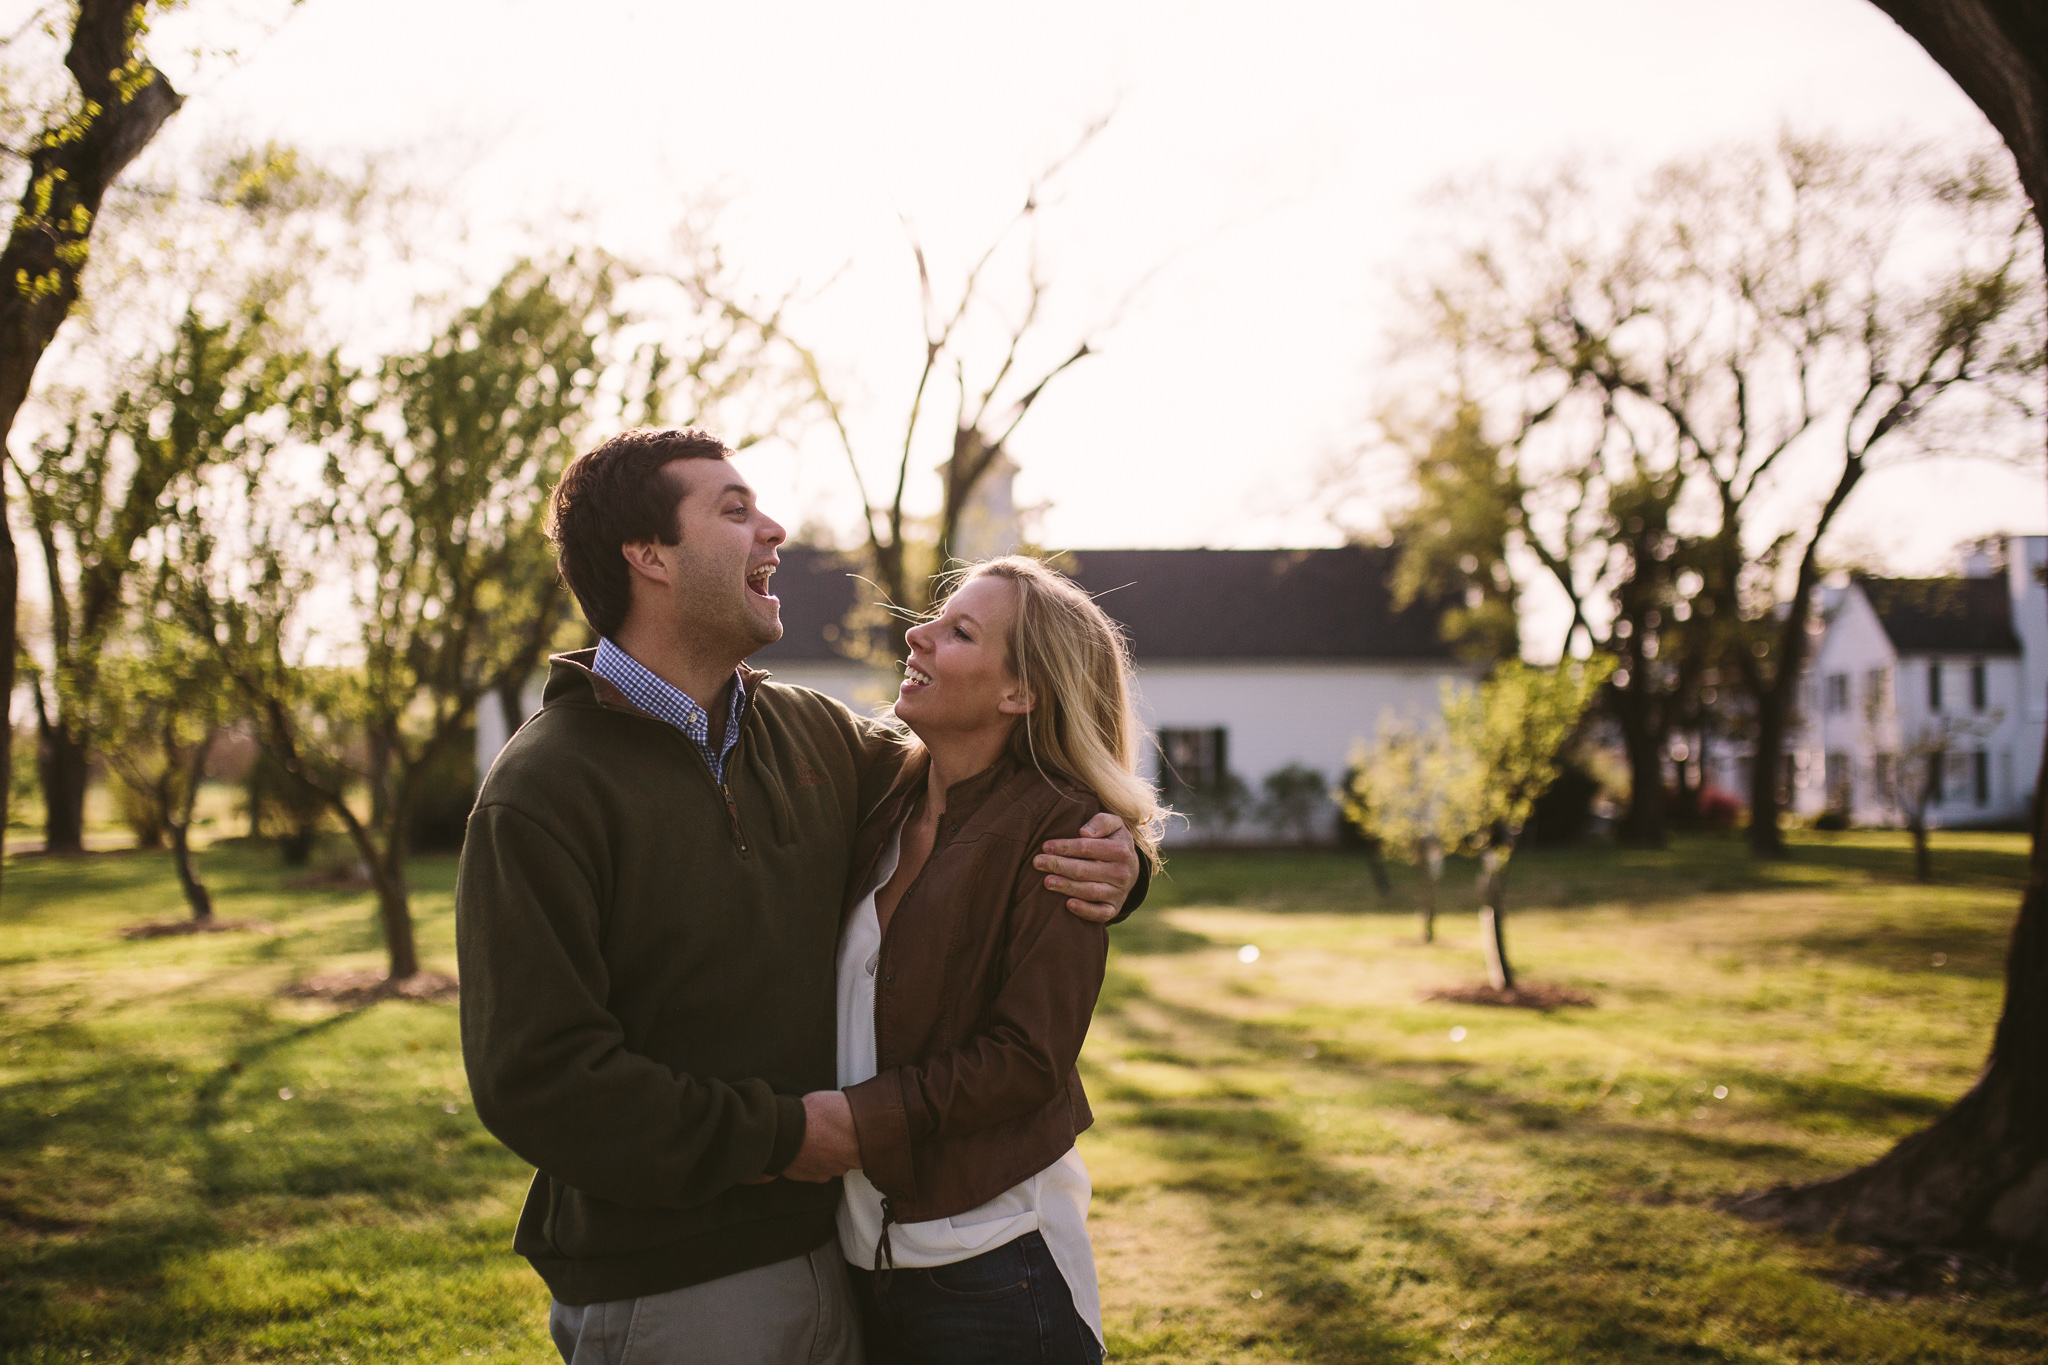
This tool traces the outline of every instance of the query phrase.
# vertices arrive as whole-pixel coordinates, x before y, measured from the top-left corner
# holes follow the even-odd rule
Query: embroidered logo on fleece
[[[797,785],[805,787],[824,785],[827,779],[816,771],[802,754],[797,754],[796,759],[796,777]]]

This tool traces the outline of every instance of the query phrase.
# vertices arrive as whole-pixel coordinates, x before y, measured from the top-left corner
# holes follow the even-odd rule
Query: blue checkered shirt
[[[709,736],[709,714],[703,706],[648,669],[607,638],[600,638],[591,670],[615,685],[639,708],[676,726],[695,744],[721,785],[725,779],[725,765],[740,735],[743,703],[743,680],[736,675],[731,695],[731,709],[719,753],[712,753]]]

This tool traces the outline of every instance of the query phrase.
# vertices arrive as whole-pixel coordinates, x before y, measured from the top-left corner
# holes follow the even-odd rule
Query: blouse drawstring
[[[884,1195],[882,1201],[882,1224],[874,1258],[873,1269],[878,1277],[878,1292],[887,1293],[893,1278],[893,1253],[888,1230],[894,1219],[893,1205],[889,1196]]]

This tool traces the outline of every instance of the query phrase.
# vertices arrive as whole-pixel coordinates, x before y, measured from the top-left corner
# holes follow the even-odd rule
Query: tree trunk
[[[1931,864],[1927,827],[1924,819],[1917,819],[1909,825],[1913,847],[1915,880],[1923,884],[1932,882]]]
[[[1779,787],[1783,766],[1786,715],[1781,707],[1770,706],[1760,693],[1758,697],[1757,739],[1752,762],[1749,801],[1748,847],[1753,858],[1778,858],[1784,854],[1784,840],[1779,824],[1781,805]],[[1793,797],[1788,789],[1784,795],[1788,803]]]
[[[1507,953],[1504,936],[1504,874],[1509,852],[1489,847],[1482,858],[1483,904],[1480,913],[1482,941],[1486,957],[1489,982],[1496,990],[1511,991],[1515,990],[1515,978]]]
[[[213,907],[209,891],[197,877],[193,867],[189,842],[189,819],[173,825],[170,832],[173,856],[180,885],[196,922],[207,923],[213,918]]]
[[[87,744],[73,735],[61,721],[45,726],[41,738],[41,776],[46,807],[45,846],[46,853],[74,854],[83,852],[83,808],[89,776]]]
[[[1655,732],[1646,713],[1649,703],[1618,693],[1615,709],[1622,733],[1631,775],[1631,793],[1628,807],[1616,834],[1620,842],[1631,847],[1662,848],[1667,842],[1666,802],[1663,781],[1663,736]]]
[[[1443,862],[1443,856],[1440,842],[1434,839],[1425,840],[1419,861],[1421,904],[1419,913],[1421,942],[1428,945],[1434,943],[1434,922],[1438,907],[1438,894]]]
[[[183,102],[160,72],[139,58],[133,47],[142,5],[135,0],[79,0],[65,62],[83,99],[98,110],[71,136],[51,129],[31,144],[28,175],[11,232],[0,254],[0,447],[7,441],[41,359],[77,299],[79,277],[88,262],[89,241],[106,190]],[[0,683],[0,720],[10,723],[17,645],[18,557],[6,526],[5,483],[0,480]],[[0,780],[0,828],[4,828],[7,783]],[[0,756],[0,777],[5,777],[10,759]]]
[[[192,865],[189,834],[198,793],[214,738],[210,732],[197,746],[185,771],[181,798],[176,802],[165,801],[174,859],[180,883],[196,922],[205,923],[213,919],[213,905],[207,888],[200,882]],[[166,753],[174,752],[171,733],[167,727],[165,738]]]
[[[395,832],[388,841],[385,857],[372,865],[372,873],[378,896],[380,918],[387,947],[390,979],[398,982],[417,974],[419,967],[404,872],[404,841],[401,833]]]
[[[1743,1196],[1731,1203],[1738,1212],[1876,1242],[2048,1246],[2048,1087],[2040,1083],[2048,1071],[2048,800],[2041,799],[2040,778],[2048,778],[2046,743],[2036,790],[2030,873],[2009,947],[2004,1005],[1984,1073],[1973,1089],[1931,1127],[1905,1140],[1876,1163],[1831,1181]],[[2048,22],[2032,0],[1875,0],[1878,5],[1921,43],[1989,117],[2012,151],[2038,218],[2048,218]]]

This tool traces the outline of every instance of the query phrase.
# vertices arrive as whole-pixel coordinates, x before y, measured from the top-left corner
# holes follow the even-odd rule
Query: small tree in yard
[[[257,720],[263,741],[294,777],[317,790],[348,835],[375,888],[393,983],[418,974],[406,874],[411,816],[441,757],[465,734],[480,699],[532,675],[563,621],[560,582],[541,529],[547,494],[580,440],[603,364],[599,341],[612,325],[604,274],[521,264],[424,348],[357,372],[330,361],[300,422],[325,459],[319,493],[269,517],[281,494],[252,475],[193,512],[189,554],[197,565],[182,603],[186,620],[215,650],[229,679]],[[353,597],[348,610],[320,612],[322,588]],[[336,617],[352,622],[349,632],[321,642],[318,625]],[[327,662],[310,647],[317,641],[347,665]]]
[[[2003,712],[1994,709],[1982,719],[1944,716],[1903,739],[1888,790],[1879,793],[1894,804],[1905,821],[1913,842],[1915,879],[1923,883],[1932,882],[1927,811],[1942,790],[1944,770],[1950,756],[1969,740],[1991,733],[2003,719]]]
[[[175,623],[151,614],[100,663],[101,708],[98,734],[108,765],[139,817],[168,835],[179,882],[196,924],[207,925],[213,920],[212,899],[193,867],[189,837],[195,803],[213,742],[230,716],[225,679],[213,652]]]
[[[1504,941],[1505,871],[1535,804],[1559,774],[1563,752],[1577,733],[1588,707],[1615,665],[1610,658],[1565,662],[1554,669],[1535,668],[1515,660],[1504,663],[1486,683],[1461,693],[1446,683],[1443,696],[1444,722],[1451,744],[1468,754],[1473,778],[1474,841],[1481,851],[1481,926],[1490,984],[1496,992],[1513,993],[1517,988]]]
[[[1419,909],[1421,942],[1432,943],[1444,855],[1462,845],[1476,830],[1478,786],[1473,752],[1456,744],[1441,724],[1408,723],[1389,715],[1382,718],[1373,744],[1355,743],[1347,784],[1340,794],[1347,818],[1417,868],[1421,900]]]

